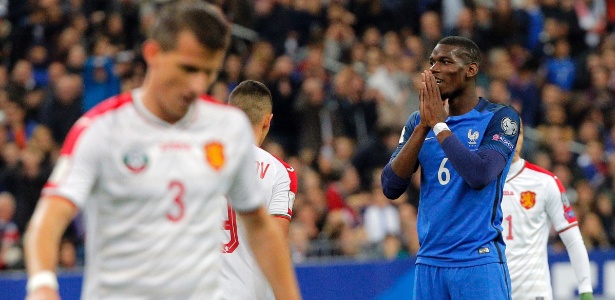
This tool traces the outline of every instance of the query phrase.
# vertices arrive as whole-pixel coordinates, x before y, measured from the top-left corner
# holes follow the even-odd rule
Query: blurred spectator
[[[16,208],[14,197],[8,192],[0,192],[0,270],[7,269],[15,266],[21,258],[21,256],[16,248],[20,238],[20,234],[16,225],[12,221]]]
[[[84,92],[82,108],[83,112],[87,111],[103,100],[117,94],[121,91],[120,79],[115,72],[112,58],[107,56],[93,56],[88,58],[85,64],[83,76]],[[101,47],[105,47],[101,44],[97,44]],[[101,41],[99,43],[107,43]]]
[[[80,77],[76,75],[63,75],[54,86],[52,97],[48,102],[44,103],[40,113],[40,117],[41,123],[51,129],[55,141],[61,145],[73,124],[78,120],[82,113],[82,81]]]
[[[374,244],[379,244],[383,242],[387,235],[392,235],[397,236],[401,234],[400,217],[399,212],[396,207],[391,204],[391,201],[385,197],[380,187],[378,187],[373,189],[371,194],[372,202],[366,209],[364,215],[364,225],[367,235],[367,241]]]

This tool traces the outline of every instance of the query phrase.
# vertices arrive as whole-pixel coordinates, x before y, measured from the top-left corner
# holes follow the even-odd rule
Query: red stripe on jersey
[[[577,226],[578,226],[578,224],[574,224],[562,230],[557,232],[559,234],[560,234],[568,230]]]
[[[73,126],[67,135],[60,153],[62,155],[71,155],[78,140],[84,130],[87,129],[94,119],[106,113],[117,109],[127,103],[132,102],[132,96],[130,92],[128,92],[108,99],[100,103],[84,114]]]
[[[298,189],[298,183],[296,171],[288,164],[284,161],[279,158],[274,156],[279,161],[283,164],[286,169],[291,182],[290,183],[290,191],[291,191],[296,194]]]
[[[271,215],[272,217],[277,218],[285,219],[286,220],[291,221],[291,218],[289,216],[283,215]]]
[[[529,169],[546,174],[552,177],[556,182],[561,193],[565,192],[565,188],[557,176],[551,172],[543,168],[533,164],[526,161],[526,167]]]
[[[228,104],[223,101],[219,101],[218,99],[212,97],[212,96],[205,94],[202,95],[197,98],[206,102],[217,104],[225,106],[229,106]]]

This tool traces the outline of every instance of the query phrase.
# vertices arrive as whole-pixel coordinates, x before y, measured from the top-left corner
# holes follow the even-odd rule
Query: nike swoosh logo
[[[425,141],[436,138],[434,137],[427,137],[429,138],[425,138]]]
[[[288,172],[294,172],[294,169],[291,167],[287,168],[286,168]]]

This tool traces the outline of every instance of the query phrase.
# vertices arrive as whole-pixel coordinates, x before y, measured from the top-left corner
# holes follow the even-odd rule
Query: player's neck
[[[467,113],[473,109],[479,103],[479,98],[474,88],[468,88],[464,90],[459,94],[452,96],[449,100],[449,108],[450,110],[449,115],[454,116],[462,115]]]

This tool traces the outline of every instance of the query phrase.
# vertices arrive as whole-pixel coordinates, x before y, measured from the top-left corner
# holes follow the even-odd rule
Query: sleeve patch
[[[505,146],[510,150],[512,151],[514,149],[514,145],[506,138],[503,136],[499,134],[494,134],[492,138],[495,141],[497,141],[501,143]]]
[[[512,136],[516,134],[518,130],[518,126],[517,122],[508,117],[504,117],[501,121],[501,127],[505,135],[507,135]]]
[[[568,223],[573,223],[577,222],[577,220],[576,216],[573,211],[571,206],[564,206],[564,216]]]

